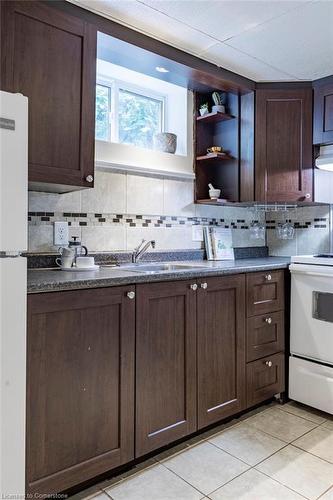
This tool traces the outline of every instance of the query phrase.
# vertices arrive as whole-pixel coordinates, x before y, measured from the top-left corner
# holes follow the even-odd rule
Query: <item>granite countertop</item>
[[[185,280],[195,278],[259,271],[266,270],[283,269],[287,268],[290,263],[290,258],[286,257],[263,257],[261,258],[237,259],[234,261],[216,261],[216,262],[201,260],[189,261],[167,262],[167,264],[181,264],[192,265],[187,270],[181,270],[163,271],[152,274],[141,273],[120,267],[103,267],[101,266],[99,270],[78,272],[62,271],[58,269],[32,269],[28,270],[28,278],[27,289],[28,293],[35,293],[105,287],[143,283],[177,280]],[[144,265],[149,265],[149,262],[145,262]]]

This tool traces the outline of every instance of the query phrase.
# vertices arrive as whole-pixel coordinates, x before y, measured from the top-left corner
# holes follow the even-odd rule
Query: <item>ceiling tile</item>
[[[150,8],[136,1],[130,0],[75,0],[77,4],[103,14],[113,19],[152,36],[169,44],[194,54],[197,54],[214,43],[214,40],[210,37],[184,25],[178,21],[170,18],[164,14]]]
[[[259,60],[240,52],[232,47],[223,43],[218,43],[202,53],[200,57],[210,61],[218,65],[256,81],[266,81],[270,80],[279,81],[279,80],[288,81],[295,80],[295,77],[268,65]]]
[[[295,75],[300,79],[315,79],[333,74],[333,1],[316,1],[306,5],[302,8],[282,16],[262,26],[255,28],[228,41],[228,44],[284,71]]]
[[[290,1],[272,0],[268,1],[256,0],[242,0],[238,1],[232,0],[198,0],[194,1],[190,0],[138,0],[139,2],[149,6],[183,23],[204,33],[209,34],[219,41],[223,41],[280,15],[303,5],[306,0],[294,0]]]

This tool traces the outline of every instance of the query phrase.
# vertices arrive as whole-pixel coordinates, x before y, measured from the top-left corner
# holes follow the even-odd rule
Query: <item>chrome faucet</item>
[[[155,246],[155,240],[151,240],[147,242],[145,241],[147,240],[142,239],[141,243],[136,247],[132,253],[132,263],[136,263],[143,255],[148,249],[150,245],[151,245],[154,250]]]

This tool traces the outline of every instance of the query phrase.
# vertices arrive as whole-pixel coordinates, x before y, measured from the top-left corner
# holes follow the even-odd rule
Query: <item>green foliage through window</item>
[[[111,102],[111,95],[110,88],[106,86],[98,84],[96,87],[96,112],[95,135],[96,140],[102,140],[107,141],[110,137],[110,125],[109,121]]]

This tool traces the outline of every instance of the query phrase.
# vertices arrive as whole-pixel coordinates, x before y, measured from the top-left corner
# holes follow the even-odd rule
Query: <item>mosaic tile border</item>
[[[217,225],[225,228],[238,229],[249,229],[251,222],[259,222],[251,217],[247,219],[211,218],[207,217],[194,217],[146,215],[115,214],[103,213],[56,212],[28,212],[28,223],[33,225],[46,224],[51,224],[56,221],[67,221],[69,226],[76,227],[85,227],[122,225],[128,227],[160,227],[169,228],[182,226],[203,225]],[[288,222],[292,223],[295,229],[324,229],[329,227],[329,218],[324,217],[303,221],[299,221],[288,218],[284,219],[280,218],[276,219],[266,219],[265,225],[267,230],[277,229],[278,225]]]

